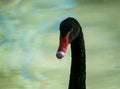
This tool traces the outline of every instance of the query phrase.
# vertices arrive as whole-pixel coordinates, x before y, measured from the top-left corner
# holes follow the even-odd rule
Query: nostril
[[[63,58],[65,54],[63,51],[59,51],[56,53],[56,57],[59,59]]]

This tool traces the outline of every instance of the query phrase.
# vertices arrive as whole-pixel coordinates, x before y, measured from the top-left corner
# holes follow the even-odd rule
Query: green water
[[[66,55],[63,60],[58,60],[55,56],[57,49],[59,41],[58,39],[59,35],[59,23],[67,17],[71,16],[76,18],[80,22],[84,32],[86,48],[87,62],[87,89],[119,89],[120,85],[120,54],[119,56],[120,50],[120,39],[119,41],[120,33],[120,13],[119,8],[120,8],[119,4],[120,2],[116,0],[100,0],[102,1],[94,0],[90,1],[78,0],[73,1],[67,0],[66,1],[62,0],[50,0],[52,1],[42,0],[0,0],[0,89],[67,89],[68,85],[69,78],[70,62],[70,47],[69,47]]]

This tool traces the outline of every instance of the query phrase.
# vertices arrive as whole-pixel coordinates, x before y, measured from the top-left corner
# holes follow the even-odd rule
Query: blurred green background
[[[57,49],[59,41],[59,25],[62,20],[70,16],[76,18],[80,23],[83,29],[84,34],[85,38],[86,49],[87,61],[87,89],[120,89],[120,59],[119,61],[120,55],[120,25],[120,0],[0,0],[0,89],[67,89],[69,80],[69,74],[71,58],[70,51],[70,46],[66,55],[63,60],[58,60],[55,56]]]

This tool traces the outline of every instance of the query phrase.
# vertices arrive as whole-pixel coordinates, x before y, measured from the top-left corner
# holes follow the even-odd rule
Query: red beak
[[[56,54],[56,57],[59,59],[63,58],[67,50],[67,48],[69,44],[69,37],[70,33],[69,31],[65,37],[62,37],[61,33],[60,36],[60,41],[58,50]]]

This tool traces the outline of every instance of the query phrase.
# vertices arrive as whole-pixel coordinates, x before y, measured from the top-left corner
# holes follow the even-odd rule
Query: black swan
[[[59,59],[63,58],[67,49],[68,44],[70,43],[71,45],[71,55],[72,57],[71,64],[70,77],[68,89],[86,89],[86,59],[85,50],[84,39],[82,29],[79,23],[76,19],[72,17],[68,17],[68,18],[62,21],[60,25],[60,41],[58,50],[56,54],[56,57]]]

